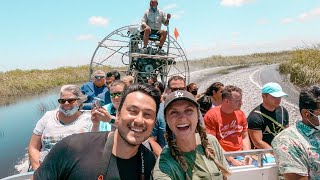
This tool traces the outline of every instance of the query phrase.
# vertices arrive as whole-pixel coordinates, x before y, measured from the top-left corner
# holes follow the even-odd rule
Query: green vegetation
[[[283,52],[262,53],[257,53],[249,55],[239,56],[214,56],[207,58],[201,59],[199,60],[189,61],[189,67],[202,68],[214,67],[221,66],[225,66],[240,65],[240,66],[244,65],[265,64],[269,64],[278,63],[289,60],[292,56],[292,52],[290,51],[281,51]]]
[[[0,80],[1,84],[0,89],[0,104],[4,104],[8,103],[12,101],[12,99],[17,98],[21,96],[26,95],[36,94],[61,85],[75,83],[80,83],[84,82],[88,80],[89,68],[88,64],[83,66],[71,67],[63,67],[55,69],[49,70],[19,70],[19,69],[2,73],[0,73]],[[107,71],[111,69],[106,67],[102,69]]]
[[[279,69],[280,73],[289,75],[290,81],[296,85],[303,87],[304,86],[308,86],[320,83],[320,45],[317,46],[309,47],[308,48],[298,49],[292,52],[292,58],[289,60],[280,64]]]
[[[241,68],[257,64],[264,64],[281,63],[280,68],[281,73],[290,74],[291,81],[297,84],[302,85],[314,84],[320,82],[320,75],[317,70],[320,66],[320,56],[319,48],[315,48],[302,50],[265,53],[259,53],[241,56],[213,56],[208,58],[197,60],[188,61],[191,72],[194,69],[202,69],[220,66],[233,66],[218,73],[222,74],[229,73],[229,71],[236,70],[233,68]],[[70,67],[65,67],[49,70],[16,70],[5,72],[0,72],[0,104],[6,104],[13,101],[13,99],[26,95],[31,95],[39,93],[61,85],[67,84],[82,83],[88,81],[88,75],[89,65],[84,66]],[[104,67],[103,70],[110,71],[110,67]]]

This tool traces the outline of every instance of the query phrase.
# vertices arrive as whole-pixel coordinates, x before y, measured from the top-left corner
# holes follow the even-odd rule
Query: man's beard
[[[118,130],[119,134],[124,141],[129,145],[134,147],[137,146],[138,146],[144,142],[145,140],[138,144],[134,144],[130,142],[129,141],[125,136],[123,132],[118,128]]]

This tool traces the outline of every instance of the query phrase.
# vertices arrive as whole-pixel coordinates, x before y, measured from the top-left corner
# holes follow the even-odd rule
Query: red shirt
[[[206,132],[215,136],[218,140],[220,144],[225,151],[237,151],[242,150],[243,144],[243,142],[242,133],[247,131],[247,121],[244,112],[240,110],[234,111],[233,113],[229,114],[224,113],[221,109],[221,106],[218,106],[211,109],[205,114],[204,121],[206,128]]]

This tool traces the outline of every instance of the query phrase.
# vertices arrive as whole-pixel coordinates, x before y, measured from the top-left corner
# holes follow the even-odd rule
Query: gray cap
[[[168,106],[174,102],[180,100],[186,100],[193,103],[199,110],[199,105],[196,100],[194,96],[190,92],[182,90],[177,90],[179,91],[175,91],[166,96],[166,98],[164,104],[164,112],[165,112]]]

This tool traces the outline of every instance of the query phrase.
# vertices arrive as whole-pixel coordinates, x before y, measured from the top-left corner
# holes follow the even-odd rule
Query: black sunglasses
[[[101,79],[106,77],[105,76],[93,76],[97,79]]]
[[[114,93],[110,93],[110,97],[113,98],[115,98],[117,95],[117,97],[121,97],[122,96],[122,92],[118,92]]]
[[[61,104],[66,104],[64,103],[68,102],[68,104],[72,104],[76,101],[80,99],[76,98],[64,99],[59,98],[61,99],[58,99],[58,102]]]

